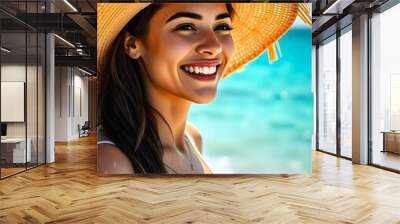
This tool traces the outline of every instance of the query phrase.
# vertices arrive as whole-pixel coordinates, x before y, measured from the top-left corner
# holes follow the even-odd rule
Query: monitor
[[[7,136],[7,124],[5,123],[1,123],[1,136]]]

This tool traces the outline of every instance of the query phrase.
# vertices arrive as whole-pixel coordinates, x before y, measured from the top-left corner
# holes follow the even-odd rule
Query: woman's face
[[[218,83],[229,60],[235,51],[230,29],[232,28],[231,19],[228,13],[225,3],[211,4],[194,3],[188,4],[165,4],[156,12],[149,22],[148,33],[143,41],[143,50],[141,55],[148,73],[148,78],[146,80],[150,86],[149,91],[159,91],[170,94],[197,103],[205,103],[210,101],[215,97]]]

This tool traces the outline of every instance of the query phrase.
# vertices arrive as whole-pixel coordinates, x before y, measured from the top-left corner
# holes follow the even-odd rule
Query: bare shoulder
[[[116,174],[132,174],[134,173],[131,162],[128,158],[119,148],[114,145],[110,144],[99,144],[97,147],[97,172],[99,175]]]
[[[186,130],[187,132],[193,140],[196,146],[200,152],[201,154],[203,150],[202,147],[202,137],[200,132],[194,125],[189,122],[187,122],[186,126]]]

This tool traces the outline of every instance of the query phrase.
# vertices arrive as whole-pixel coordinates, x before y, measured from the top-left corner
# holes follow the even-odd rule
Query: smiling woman
[[[186,120],[192,103],[208,103],[215,98],[219,81],[236,69],[256,57],[283,35],[295,20],[300,8],[297,4],[232,4],[219,3],[211,4],[193,3],[188,4],[106,3],[98,5],[98,67],[100,79],[98,149],[98,174],[164,173],[197,174],[212,173],[202,155],[202,140],[199,131]]]

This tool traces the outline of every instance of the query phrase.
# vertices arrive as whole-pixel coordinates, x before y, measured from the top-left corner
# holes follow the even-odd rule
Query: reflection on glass
[[[31,152],[30,149],[30,141],[27,145],[26,136],[25,101],[26,79],[26,33],[22,32],[16,33],[1,33],[1,41],[2,47],[8,49],[8,51],[1,50],[2,57],[1,66],[1,122],[6,125],[7,133],[1,140],[2,174],[2,178],[25,170],[26,161],[30,161]]]
[[[318,72],[318,104],[319,108],[318,115],[318,146],[320,150],[326,151],[332,153],[336,153],[336,40],[329,41],[329,42],[319,46],[318,51],[318,62],[319,67]]]
[[[0,62],[1,70],[1,106],[2,138],[0,152],[0,179],[45,162],[45,72],[44,68],[45,62],[45,35],[34,28],[1,12],[0,17],[8,22],[2,23],[0,31],[1,41],[1,58]],[[0,1],[0,7],[7,8],[19,16],[28,16],[27,11],[32,21],[39,18],[31,14],[33,13],[45,13],[45,0],[38,1]]]
[[[393,27],[397,27],[397,24],[400,19],[400,5],[397,5],[382,13],[375,15],[372,19],[372,50],[375,54],[372,54],[372,93],[371,106],[372,110],[371,114],[372,118],[372,163],[393,169],[400,170],[400,107],[399,103],[400,95],[400,64],[398,61],[398,52],[400,52],[400,46],[398,42],[400,35]]]
[[[341,138],[341,148],[341,155],[347,157],[352,158],[352,34],[351,30],[341,35],[340,40],[340,70],[341,68],[340,77],[340,104]]]

